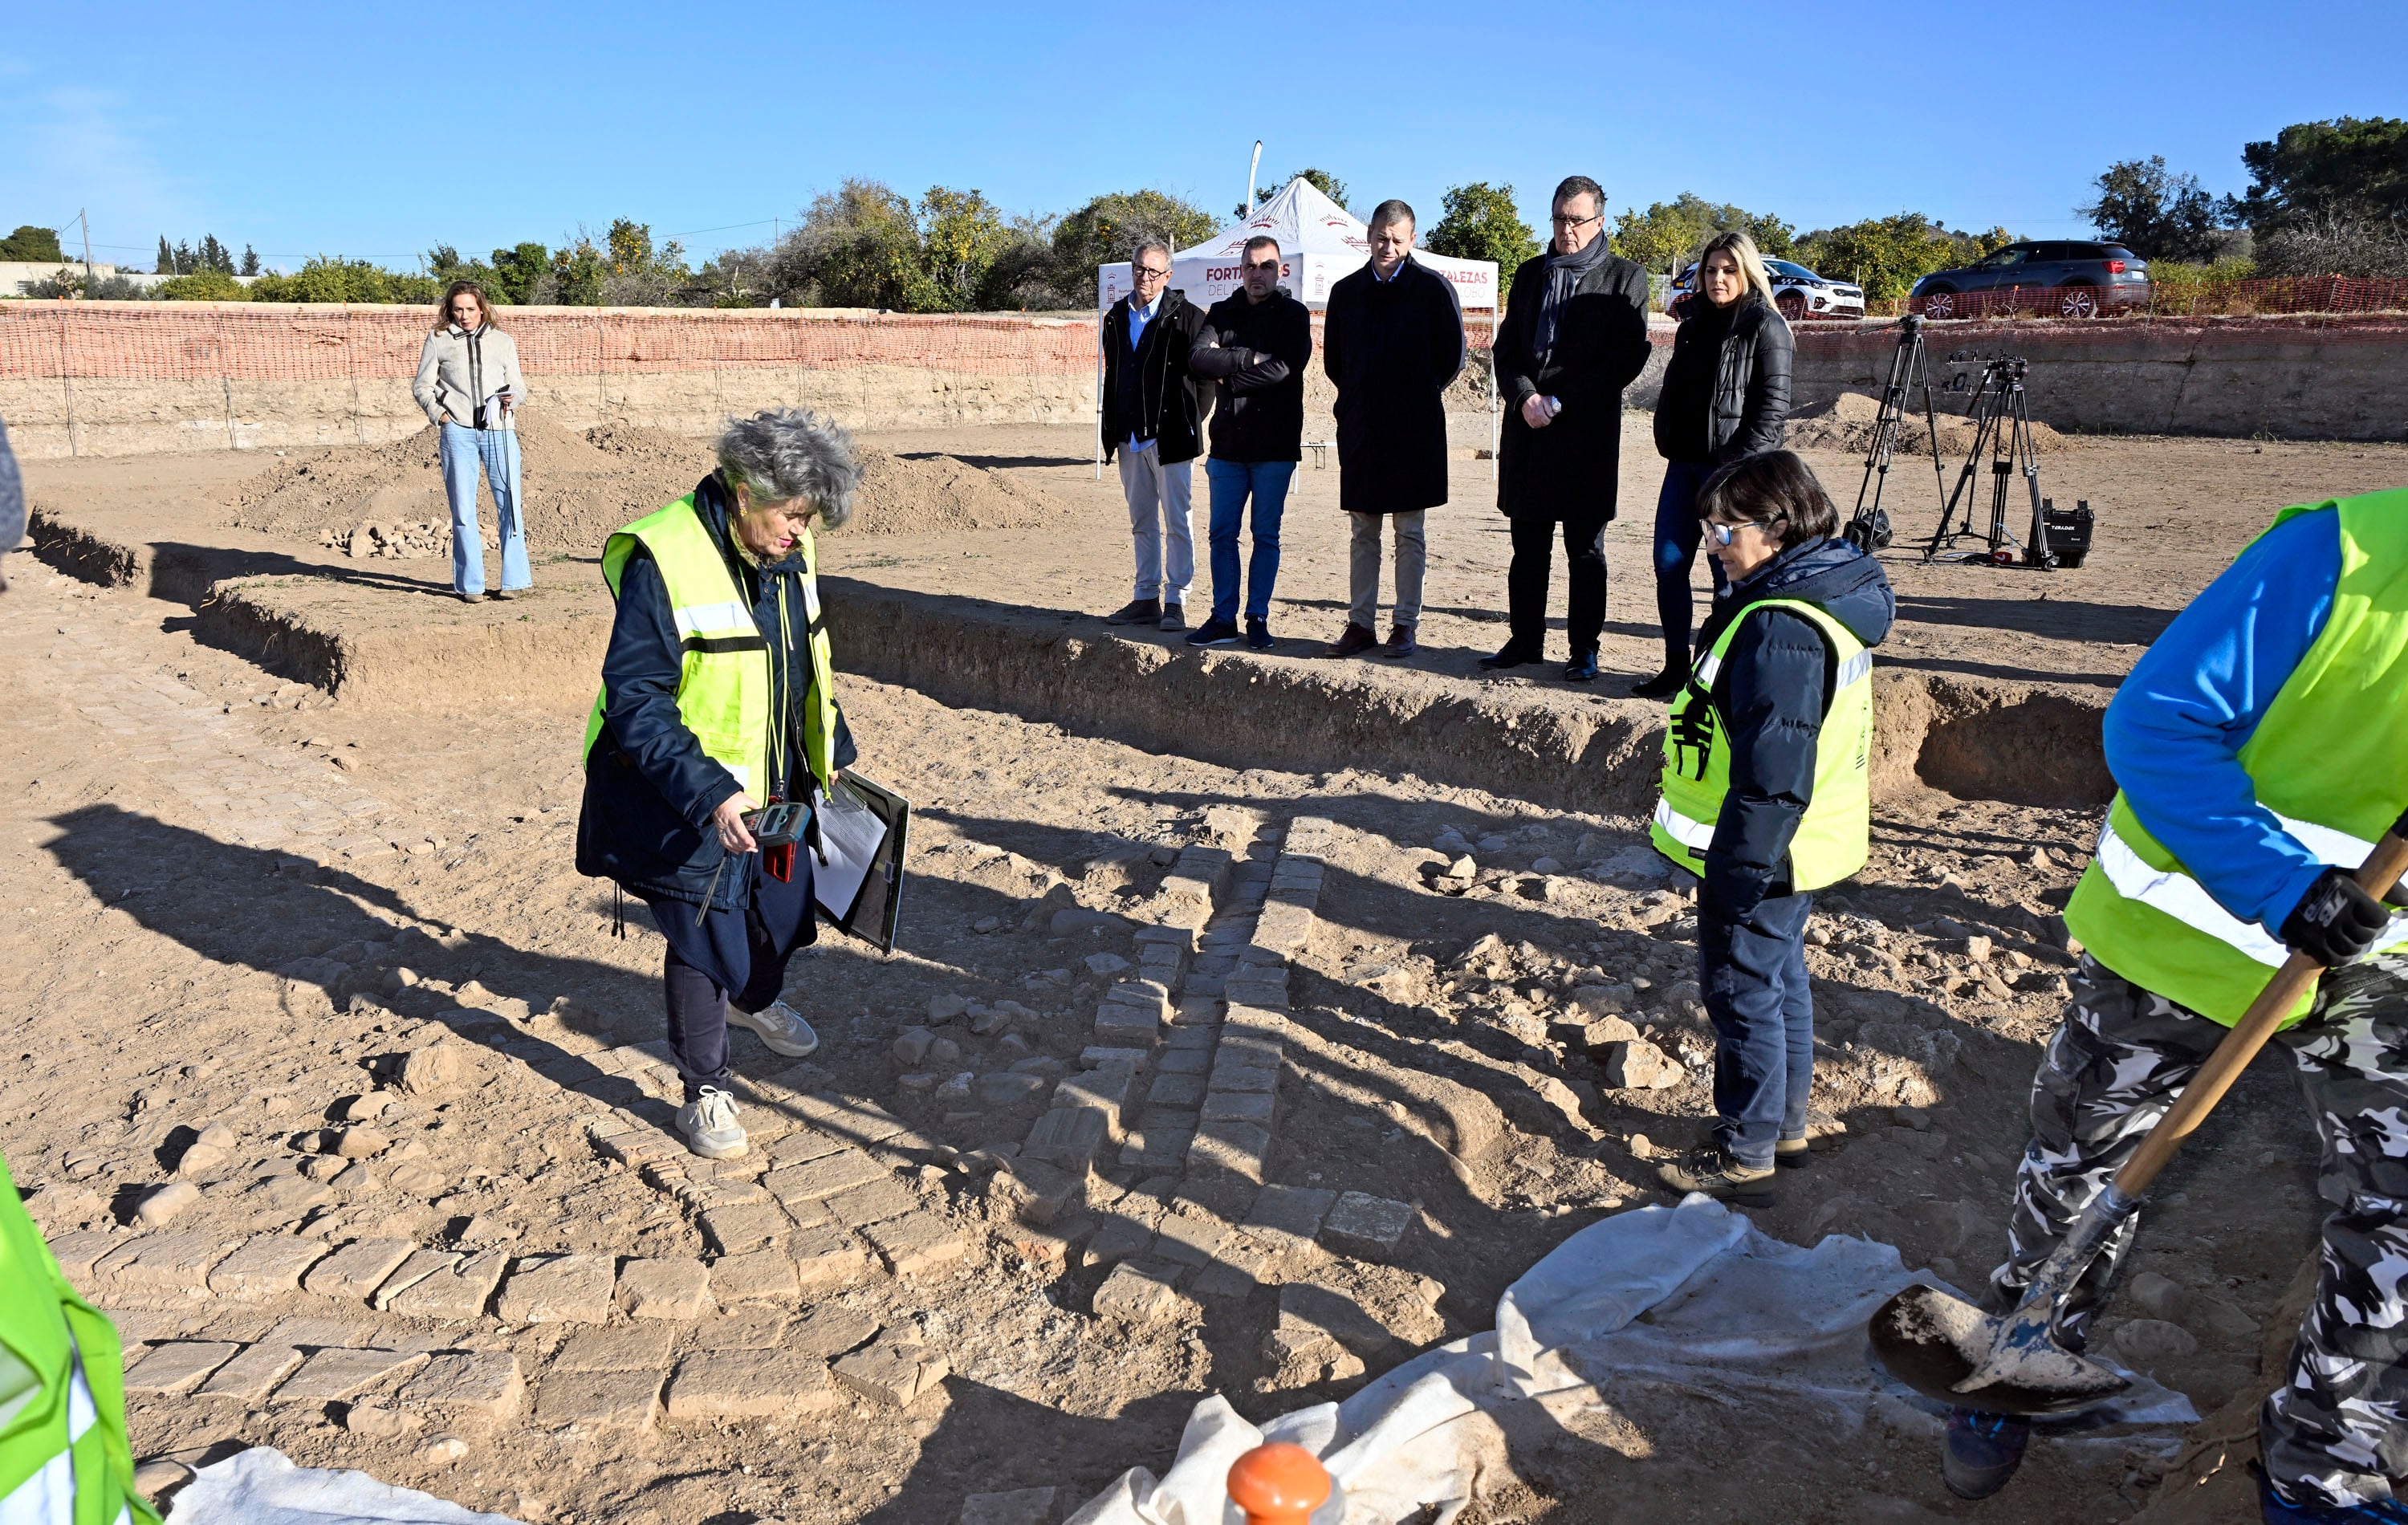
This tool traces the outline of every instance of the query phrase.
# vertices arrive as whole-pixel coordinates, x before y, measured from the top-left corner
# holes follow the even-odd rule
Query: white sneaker
[[[816,1050],[819,1041],[809,1023],[781,1000],[758,1013],[746,1013],[731,1004],[727,1010],[727,1023],[753,1031],[774,1054],[793,1057],[805,1057]]]
[[[737,1108],[730,1094],[713,1087],[704,1087],[696,1100],[678,1109],[676,1123],[694,1154],[711,1160],[741,1158],[748,1153],[749,1144],[744,1130],[737,1119]]]

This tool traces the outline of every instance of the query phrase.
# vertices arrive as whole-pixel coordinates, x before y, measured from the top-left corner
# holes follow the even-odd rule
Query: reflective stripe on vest
[[[2257,804],[2318,862],[2355,869],[2408,800],[2398,760],[2408,749],[2408,489],[2284,510],[2276,525],[2311,513],[2329,525],[2338,543],[2340,573],[2324,627],[2274,695],[2233,760],[2246,774]],[[2119,794],[2111,806],[2098,851],[2063,912],[2069,932],[2100,963],[2127,981],[2212,1020],[2230,1025],[2246,1011],[2287,954],[2272,928],[2243,921],[2219,902]],[[2376,945],[2394,948],[2408,941],[2408,925],[2396,916]],[[2297,1021],[2315,1008],[2313,989],[2287,1014]]]
[[[76,1525],[78,1518],[77,1454],[93,1435],[99,1417],[79,1357],[72,1367],[66,1411],[66,1431],[60,1448],[34,1473],[0,1500],[0,1525]],[[114,1518],[118,1521],[130,1519],[130,1511],[122,1504]],[[94,1520],[100,1517],[95,1512],[86,1511]]]
[[[1673,704],[1665,737],[1661,794],[1651,821],[1651,840],[1657,850],[1685,870],[1701,874],[1729,786],[1729,761],[1713,690],[1723,670],[1725,655],[1742,625],[1758,610],[1780,608],[1806,620],[1822,636],[1834,655],[1834,680],[1817,748],[1812,796],[1791,842],[1786,870],[1792,889],[1809,890],[1835,883],[1860,869],[1868,856],[1870,819],[1870,747],[1872,721],[1871,663],[1870,654],[1847,627],[1816,605],[1793,599],[1770,599],[1742,611],[1727,626]]]

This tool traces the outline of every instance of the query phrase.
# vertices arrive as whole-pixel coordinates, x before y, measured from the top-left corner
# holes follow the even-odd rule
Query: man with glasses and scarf
[[[1512,554],[1509,575],[1510,640],[1481,665],[1498,671],[1542,661],[1553,540],[1559,527],[1568,560],[1570,662],[1563,674],[1570,682],[1593,682],[1598,675],[1597,651],[1605,613],[1607,574],[1601,535],[1616,511],[1623,390],[1641,374],[1648,358],[1646,271],[1636,263],[1612,255],[1603,233],[1603,194],[1595,180],[1576,174],[1555,190],[1550,250],[1517,268],[1495,347],[1498,391],[1504,406],[1498,504],[1511,523]]]
[[[1103,321],[1102,440],[1107,459],[1117,457],[1135,544],[1136,575],[1133,600],[1106,618],[1111,625],[1153,625],[1167,632],[1185,629],[1184,598],[1195,573],[1191,520],[1193,459],[1199,453],[1207,396],[1187,369],[1189,352],[1203,325],[1203,313],[1170,287],[1171,251],[1160,238],[1146,238],[1132,251],[1132,293],[1113,305]]]

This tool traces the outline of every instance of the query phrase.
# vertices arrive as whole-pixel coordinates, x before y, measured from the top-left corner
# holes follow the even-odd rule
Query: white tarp
[[[1510,1466],[1508,1439],[1530,1414],[1572,1414],[1627,1388],[1667,1387],[1715,1395],[1770,1413],[1813,1411],[1850,1431],[1877,1413],[1888,1423],[1940,1435],[1940,1407],[1891,1380],[1870,1362],[1863,1326],[1884,1298],[1922,1277],[1905,1271],[1894,1247],[1834,1234],[1810,1249],[1769,1238],[1725,1206],[1695,1194],[1675,1207],[1650,1206],[1613,1216],[1570,1237],[1506,1291],[1494,1330],[1426,1353],[1369,1384],[1343,1403],[1297,1410],[1256,1429],[1216,1395],[1197,1405],[1167,1475],[1133,1467],[1066,1525],[1224,1525],[1237,1518],[1224,1487],[1230,1462],[1264,1441],[1290,1441],[1321,1457],[1343,1493],[1313,1524],[1369,1525],[1406,1520],[1436,1505],[1436,1525],[1447,1525],[1472,1498],[1480,1476]],[[2176,1450],[2179,1428],[2198,1420],[2187,1400],[2141,1376],[2126,1395],[2075,1419],[2042,1422],[2047,1441]]]
[[[1204,309],[1240,290],[1239,260],[1245,240],[1260,233],[1277,238],[1283,257],[1282,284],[1315,311],[1326,307],[1331,285],[1362,266],[1369,258],[1369,229],[1342,208],[1308,182],[1298,178],[1254,211],[1201,242],[1173,253],[1171,287],[1183,290],[1188,300]],[[1498,268],[1494,262],[1454,258],[1417,250],[1412,258],[1451,281],[1465,309],[1494,309],[1498,304]],[[1103,312],[1130,291],[1130,266],[1125,260],[1099,266],[1097,310]]]
[[[274,1447],[256,1446],[198,1470],[193,1481],[174,1498],[171,1516],[174,1525],[518,1525],[506,1516],[472,1511],[423,1492],[385,1484],[360,1471],[300,1468]]]

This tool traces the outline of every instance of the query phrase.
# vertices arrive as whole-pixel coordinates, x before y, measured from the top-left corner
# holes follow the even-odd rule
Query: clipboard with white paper
[[[899,913],[910,806],[904,797],[856,774],[846,772],[817,800],[816,843],[811,846],[814,898],[826,919],[844,931],[892,952]]]

